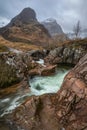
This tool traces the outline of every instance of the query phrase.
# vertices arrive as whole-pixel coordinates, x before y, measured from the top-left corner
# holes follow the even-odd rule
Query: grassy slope
[[[41,51],[42,47],[40,46],[38,46],[26,43],[18,42],[11,42],[5,39],[1,36],[0,37],[0,52],[5,52],[3,51],[7,52],[8,51],[8,47],[11,48],[12,48],[23,51],[36,50],[40,49]]]

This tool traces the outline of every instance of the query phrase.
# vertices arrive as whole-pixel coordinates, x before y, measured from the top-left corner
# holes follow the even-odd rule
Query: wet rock
[[[79,62],[75,67],[75,68],[71,70],[65,78],[63,84],[62,83],[62,88],[60,90],[57,94],[56,99],[54,104],[56,107],[56,112],[58,121],[61,123],[66,130],[75,130],[79,129],[77,130],[86,129],[87,127],[87,116],[86,118],[87,112],[86,108],[87,104],[86,102],[87,98],[87,80],[84,78],[86,74],[87,76],[87,55],[85,55]],[[56,102],[57,105],[55,105]],[[82,76],[84,75],[84,77]]]
[[[49,76],[54,74],[57,66],[55,64],[54,66],[50,65],[48,66],[42,70],[41,75],[44,76]]]
[[[41,72],[37,69],[39,68],[34,68],[36,69],[31,69],[29,72],[30,78],[32,76],[41,75]]]
[[[49,76],[54,74],[56,70],[57,65],[56,67],[56,65],[51,65],[43,66],[37,63],[34,63],[37,65],[33,68],[35,69],[31,69],[29,72],[29,76],[31,76],[29,77],[37,75],[44,76]]]
[[[10,127],[12,127],[14,124],[14,128],[15,126],[17,130],[19,129],[17,128],[21,129],[28,130],[34,129],[32,130],[43,130],[41,129],[51,130],[55,129],[56,130],[60,130],[60,126],[58,124],[57,119],[55,115],[55,110],[52,106],[50,95],[47,96],[36,97],[32,97],[27,100],[27,101],[18,108],[17,109],[14,113],[14,114],[9,117],[10,118],[12,123],[11,123]],[[44,99],[45,97],[45,101]]]

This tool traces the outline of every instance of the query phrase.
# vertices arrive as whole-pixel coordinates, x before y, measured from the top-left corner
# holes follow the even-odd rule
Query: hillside
[[[16,51],[21,51],[26,52],[32,50],[41,50],[44,49],[40,46],[33,45],[23,42],[25,43],[21,42],[12,42],[5,39],[1,36],[0,37],[0,52],[7,52],[11,49],[14,49]]]

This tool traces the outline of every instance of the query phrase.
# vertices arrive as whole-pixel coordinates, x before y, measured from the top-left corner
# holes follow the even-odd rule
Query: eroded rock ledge
[[[66,76],[60,90],[57,94],[49,94],[38,97],[34,97],[36,96],[30,98],[26,101],[11,114],[7,115],[6,115],[5,119],[10,125],[11,128],[14,128],[14,130],[19,130],[17,129],[23,130],[21,129],[28,130],[44,130],[42,129],[49,130],[86,130],[87,128],[87,53],[79,62]]]
[[[86,45],[87,41],[85,39],[83,40],[76,40],[70,41],[66,43],[63,45],[61,45],[61,46],[54,49],[50,51],[49,55],[45,58],[45,61],[46,63],[55,64],[63,63],[68,64],[72,64],[76,65],[81,58],[86,54],[87,48],[87,43]]]

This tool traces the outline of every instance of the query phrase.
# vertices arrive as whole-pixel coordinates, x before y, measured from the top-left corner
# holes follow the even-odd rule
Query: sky
[[[36,12],[38,21],[44,21],[44,20],[49,18],[53,18],[57,20],[58,24],[60,24],[64,32],[70,32],[72,31],[74,26],[78,21],[79,19],[81,26],[81,28],[87,28],[87,10],[87,0],[0,0],[0,24],[1,26],[8,23],[12,18],[21,12],[24,8],[29,7],[33,8],[35,11]]]

